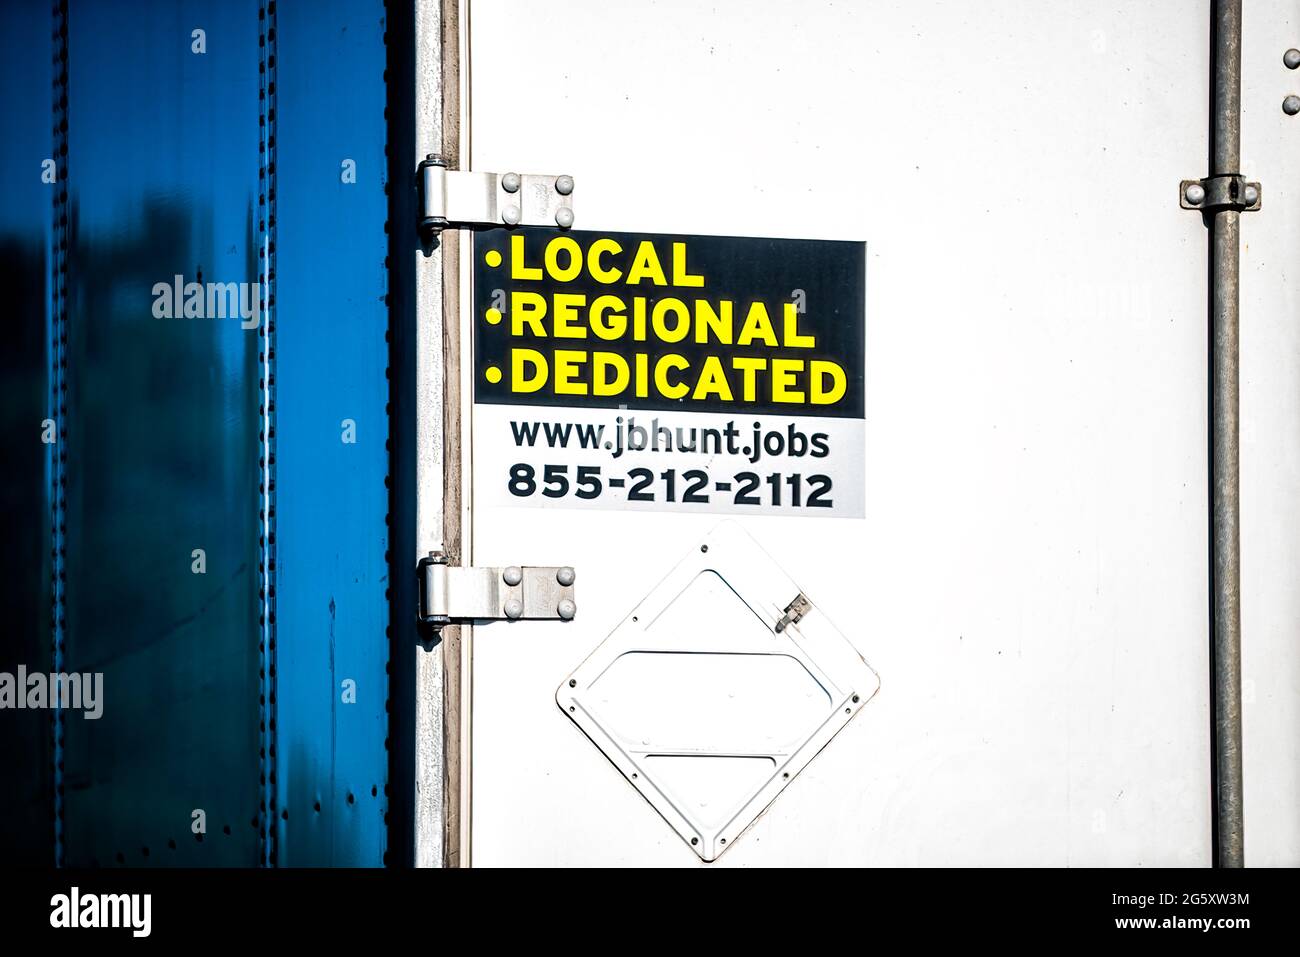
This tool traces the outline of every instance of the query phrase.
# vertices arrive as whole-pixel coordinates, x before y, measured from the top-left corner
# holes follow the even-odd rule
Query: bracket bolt
[[[517,620],[522,616],[523,610],[522,602],[517,599],[509,599],[504,606],[504,611],[507,618],[511,620]]]
[[[1257,187],[1252,185],[1248,185],[1244,188],[1243,195],[1243,201],[1248,206],[1254,206],[1259,200],[1259,191]]]
[[[576,605],[571,599],[561,599],[557,605],[557,614],[563,620],[572,620],[576,613]]]
[[[562,586],[571,586],[575,580],[575,570],[571,567],[566,566],[558,569],[556,575],[557,582]]]
[[[1300,67],[1300,49],[1290,48],[1284,54],[1283,61],[1285,66],[1289,69],[1294,70]]]
[[[513,226],[519,224],[521,216],[518,206],[507,206],[502,210],[501,215],[503,222],[507,225]]]
[[[562,228],[567,228],[571,227],[574,221],[574,215],[572,209],[568,207],[560,207],[555,214],[555,222]]]
[[[1281,107],[1285,114],[1293,116],[1300,112],[1300,96],[1293,94],[1286,96]]]
[[[1198,183],[1193,183],[1188,185],[1185,189],[1184,195],[1188,203],[1195,206],[1204,202],[1206,195],[1204,187]]]
[[[520,584],[522,580],[522,569],[517,566],[509,566],[503,570],[503,579],[508,586],[516,586]]]
[[[509,193],[516,193],[520,188],[521,182],[519,174],[511,172],[504,174],[501,178],[501,185],[504,190]]]
[[[574,186],[574,181],[572,177],[568,175],[561,175],[556,179],[555,186],[556,191],[562,195],[569,195],[573,192]]]

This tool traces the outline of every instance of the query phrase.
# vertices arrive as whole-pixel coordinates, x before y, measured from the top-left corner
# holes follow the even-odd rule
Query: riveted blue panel
[[[387,582],[387,280],[384,5],[378,0],[333,0],[308,3],[279,1],[275,26],[275,156],[278,184],[275,215],[275,403],[276,647],[278,864],[380,866],[385,849],[388,625]]]
[[[73,0],[68,9],[69,361],[67,668],[105,675],[102,718],[66,717],[66,859],[69,864],[254,864],[258,859],[258,614],[259,510],[258,332],[237,316],[219,319],[203,295],[203,316],[162,315],[173,284],[258,284],[258,21],[256,0],[157,0],[124,4]]]
[[[19,631],[0,645],[0,666],[103,674],[102,717],[29,712],[6,722],[0,756],[21,769],[0,786],[0,845],[12,860],[90,865],[380,865],[386,857],[388,757],[387,405],[386,54],[383,2],[283,0],[41,0],[0,10],[4,118],[0,158],[10,190],[0,220],[7,292],[21,326],[5,359],[3,438],[16,452],[0,499],[13,542],[4,596]],[[42,160],[57,158],[58,182],[41,182]],[[56,422],[57,444],[40,441],[46,418]]]

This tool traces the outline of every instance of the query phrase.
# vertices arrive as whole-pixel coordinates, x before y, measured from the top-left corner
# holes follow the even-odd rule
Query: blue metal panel
[[[2,716],[0,761],[21,770],[0,784],[0,848],[10,860],[94,864],[380,865],[385,857],[388,800],[387,339],[386,51],[383,0],[132,0],[37,1],[0,8],[1,171],[11,187],[0,213],[0,267],[20,328],[5,356],[3,439],[15,453],[0,488],[6,531],[4,596],[15,627],[0,645],[0,667],[104,673],[104,708],[99,720],[37,712]],[[203,317],[159,314],[176,278],[199,285]],[[213,285],[229,283],[259,315],[214,317]],[[58,184],[41,183],[41,160],[58,157]],[[59,442],[40,444],[43,419],[57,419]]]
[[[73,0],[69,7],[68,176],[70,195],[68,594],[67,667],[104,674],[104,715],[97,721],[66,718],[66,858],[69,864],[254,864],[258,857],[258,680],[259,444],[258,335],[235,318],[159,318],[155,313],[157,283],[258,283],[258,21],[256,0],[160,0],[122,4]],[[207,834],[193,833],[194,812],[202,812]]]
[[[46,174],[55,156],[53,132],[58,101],[54,65],[60,42],[49,2],[23,6],[0,4],[0,179],[6,186],[0,209],[0,282],[9,312],[4,348],[0,350],[0,379],[5,385],[0,411],[0,438],[6,466],[0,472],[0,528],[4,528],[4,546],[0,551],[0,581],[4,590],[5,626],[0,631],[0,672],[15,675],[20,664],[33,672],[52,668],[51,626],[62,610],[52,602],[52,574],[56,574],[53,529],[58,521],[57,460],[61,447],[45,424],[60,419],[52,363],[56,361],[54,211],[61,207],[62,179]],[[0,861],[27,867],[54,863],[54,778],[52,714],[26,710],[0,712]]]
[[[387,280],[384,4],[379,0],[332,0],[314,3],[281,1],[276,12],[275,162],[279,172],[275,223],[276,581],[279,855],[281,865],[380,865],[383,861],[386,831],[388,606],[387,601]]]

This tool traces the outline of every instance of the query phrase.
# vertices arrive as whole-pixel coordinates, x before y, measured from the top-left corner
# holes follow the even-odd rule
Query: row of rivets
[[[1206,195],[1204,187],[1198,183],[1192,183],[1185,188],[1184,195],[1189,205],[1198,206],[1205,201]],[[1259,192],[1257,187],[1253,185],[1247,185],[1243,191],[1242,198],[1246,206],[1253,206],[1259,199]]]
[[[1284,52],[1283,62],[1287,69],[1294,70],[1300,67],[1300,49],[1292,48]],[[1300,112],[1300,96],[1292,94],[1285,97],[1282,106],[1283,111],[1288,115],[1295,115]]]

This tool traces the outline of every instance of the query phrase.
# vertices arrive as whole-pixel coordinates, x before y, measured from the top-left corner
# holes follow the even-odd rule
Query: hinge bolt
[[[517,599],[509,599],[504,606],[504,611],[508,620],[517,620],[522,616],[523,610],[522,602]]]
[[[1259,192],[1258,188],[1252,185],[1248,185],[1244,188],[1243,195],[1243,201],[1248,206],[1253,206],[1259,201]]]
[[[1292,94],[1285,97],[1282,106],[1284,113],[1293,116],[1300,112],[1300,96]]]
[[[517,225],[520,221],[521,214],[519,208],[515,206],[507,206],[502,211],[501,215],[504,223],[511,226]]]
[[[1300,67],[1300,49],[1290,48],[1284,54],[1283,61],[1285,66],[1289,69],[1294,70]]]
[[[569,195],[573,192],[574,186],[574,181],[572,177],[568,175],[561,175],[556,179],[555,186],[556,191],[562,195]]]
[[[555,220],[558,226],[566,229],[572,226],[574,221],[574,215],[572,210],[568,207],[560,207],[555,214]]]
[[[520,176],[516,173],[511,172],[503,175],[501,179],[502,188],[509,193],[514,193],[519,190],[521,183]]]
[[[503,579],[508,586],[516,586],[520,584],[522,580],[522,569],[517,566],[509,566],[503,570]]]
[[[1185,190],[1185,197],[1188,203],[1194,206],[1199,205],[1204,202],[1206,195],[1204,187],[1198,183],[1192,183],[1187,186]]]
[[[563,620],[572,620],[576,613],[576,607],[574,602],[569,599],[561,599],[557,605],[557,614]]]
[[[556,575],[557,582],[562,586],[569,587],[575,582],[575,570],[571,567],[566,566],[558,569]]]

